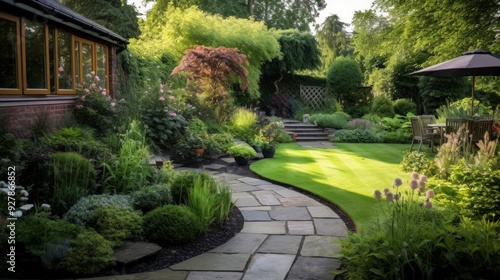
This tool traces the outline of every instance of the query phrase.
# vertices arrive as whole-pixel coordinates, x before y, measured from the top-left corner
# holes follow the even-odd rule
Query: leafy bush
[[[143,220],[140,212],[136,211],[131,208],[120,208],[113,205],[107,205],[96,210],[92,215],[87,223],[88,226],[94,229],[107,240],[111,242],[112,247],[120,246],[124,240],[142,240],[142,232]]]
[[[228,127],[229,131],[234,137],[239,139],[248,143],[255,137],[258,123],[256,114],[252,111],[248,109],[240,108],[233,115],[231,119]]]
[[[61,215],[77,202],[82,197],[88,195],[90,189],[92,189],[95,182],[96,172],[91,162],[79,154],[71,152],[61,152],[53,154],[50,158],[50,175],[53,185],[53,191],[51,204],[55,213]]]
[[[276,143],[279,136],[280,132],[284,131],[284,126],[283,122],[279,121],[275,121],[270,123],[266,125],[261,129],[259,134],[263,144],[269,144],[273,145]]]
[[[395,143],[406,144],[411,142],[412,138],[412,133],[406,130],[398,129],[400,130],[384,132],[380,133],[381,141],[384,143]]]
[[[173,201],[169,186],[168,184],[158,184],[156,185],[148,186],[141,190],[135,192],[131,194],[132,200],[132,204],[134,208],[140,210],[144,213],[146,213],[156,208],[160,207],[164,205],[173,203]]]
[[[129,128],[125,134],[122,143],[119,154],[116,159],[116,160],[110,163],[103,163],[104,169],[102,177],[105,190],[112,192],[129,192],[141,189],[143,187],[147,184],[147,181],[152,172],[152,168],[149,164],[150,157],[149,153],[149,149],[145,142],[145,133],[137,120],[130,123]]]
[[[347,125],[347,120],[344,115],[336,114],[315,114],[311,116],[310,115],[309,122],[314,123],[323,128],[344,129]]]
[[[206,145],[206,152],[210,155],[217,155],[223,153],[229,149],[233,144],[234,146],[234,139],[232,135],[228,133],[219,133],[215,134],[210,134],[208,137]]]
[[[292,142],[292,137],[284,130],[280,130],[278,133],[276,140],[277,143],[288,143]]]
[[[91,275],[99,272],[105,268],[115,264],[112,246],[110,242],[94,231],[85,231],[78,235],[75,239],[70,241],[70,245],[58,267],[75,275]]]
[[[188,192],[187,201],[186,206],[193,212],[200,222],[200,234],[205,232],[214,221],[221,222],[227,218],[232,207],[231,196],[231,192],[228,186],[217,185],[218,192],[213,192],[207,182],[202,182],[200,178],[195,180],[194,185]]]
[[[401,115],[405,115],[410,112],[416,115],[417,113],[417,107],[416,103],[408,99],[407,99],[401,98],[403,99],[399,99],[395,100],[393,104],[395,113]]]
[[[370,130],[356,129],[352,130],[340,130],[336,131],[335,135],[334,142],[359,143],[376,143],[381,142],[381,139],[375,133]]]
[[[189,190],[194,187],[194,183],[198,178],[202,181],[201,183],[210,187],[212,191],[216,191],[216,182],[212,176],[205,172],[189,171],[185,171],[178,174],[175,178],[171,186],[171,193],[175,204],[181,204],[185,203]]]
[[[348,121],[346,128],[349,129],[359,129],[370,130],[371,128],[371,123],[369,120],[365,119],[356,118]]]
[[[361,84],[363,77],[359,66],[353,59],[345,57],[338,57],[331,65],[326,74],[327,84],[327,95],[331,96],[340,101],[347,113],[354,108],[359,99],[364,99],[358,88]]]
[[[151,241],[163,245],[174,244],[179,245],[188,243],[197,238],[202,229],[201,225],[198,218],[188,207],[177,205],[167,205],[156,209],[155,209],[144,216],[144,229],[146,238]]]
[[[81,225],[85,225],[96,210],[100,208],[105,206],[112,205],[121,209],[126,208],[132,208],[131,200],[130,196],[126,195],[115,195],[103,194],[101,195],[92,195],[82,198],[75,204],[64,214],[63,218],[68,221],[75,224]]]
[[[382,117],[386,117],[393,118],[395,115],[394,107],[392,102],[390,98],[382,95],[374,98],[374,101],[372,107],[371,113]]]
[[[424,171],[428,168],[430,164],[430,160],[428,159],[426,154],[425,152],[411,151],[408,150],[404,152],[403,157],[401,164],[402,170],[406,172],[415,172],[429,175],[431,175],[425,172]]]
[[[228,150],[227,153],[236,157],[242,157],[248,159],[248,158],[256,156],[256,153],[254,149],[247,145],[243,144],[232,145]]]

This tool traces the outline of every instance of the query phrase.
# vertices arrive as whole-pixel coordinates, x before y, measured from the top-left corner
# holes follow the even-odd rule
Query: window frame
[[[54,71],[55,95],[76,95],[76,83],[75,60],[74,50],[75,46],[75,35],[67,31],[56,28],[54,28],[54,65],[55,63]],[[59,78],[57,77],[58,73],[59,63],[59,51],[58,36],[58,32],[63,32],[69,34],[71,42],[70,51],[71,58],[70,67],[72,72],[71,77],[72,75],[72,89],[59,89]]]
[[[5,13],[0,11],[0,18],[3,19],[14,22],[16,25],[16,59],[17,65],[16,69],[17,73],[17,88],[0,88],[0,95],[4,95],[8,94],[13,95],[13,94],[18,95],[23,95],[23,80],[21,52],[22,52],[21,45],[21,34],[20,30],[21,22],[21,18]]]
[[[104,66],[105,70],[105,74],[106,78],[105,87],[108,92],[109,92],[109,82],[110,84],[109,78],[110,80],[109,73],[109,68],[110,52],[109,54],[110,47],[106,45],[95,42],[95,72],[97,75],[98,71],[98,64],[97,47],[100,46],[105,48],[106,62]]]
[[[26,56],[25,33],[25,26],[26,18],[21,16],[21,38],[22,42],[21,44],[22,54],[23,60],[22,58],[23,86],[23,94],[27,95],[31,94],[46,95],[50,95],[50,68],[49,45],[49,38],[48,25],[43,23],[43,29],[45,34],[44,39],[45,43],[44,47],[45,49],[44,53],[45,57],[45,73],[46,73],[45,77],[46,89],[36,88],[27,88],[27,79]]]

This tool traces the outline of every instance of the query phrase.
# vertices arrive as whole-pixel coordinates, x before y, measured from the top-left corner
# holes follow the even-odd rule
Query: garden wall
[[[61,100],[56,100],[38,101],[33,100],[24,101],[0,102],[0,118],[2,125],[6,125],[8,131],[13,134],[20,137],[26,137],[30,135],[33,127],[39,119],[41,123],[45,119],[48,126],[53,128],[57,126],[67,119],[68,114],[74,109],[74,97],[67,97]]]

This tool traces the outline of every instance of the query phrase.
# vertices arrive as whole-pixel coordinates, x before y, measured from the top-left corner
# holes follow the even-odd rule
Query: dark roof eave
[[[19,8],[69,27],[102,39],[118,46],[122,49],[125,49],[129,42],[128,40],[104,27],[84,17],[64,6],[55,1],[41,0],[1,0],[1,2],[7,2]]]

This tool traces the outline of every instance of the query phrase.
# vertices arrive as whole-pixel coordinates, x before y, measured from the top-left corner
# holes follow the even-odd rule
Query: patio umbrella
[[[449,77],[472,76],[472,94],[471,117],[473,114],[473,110],[475,87],[475,76],[500,76],[500,56],[492,54],[493,53],[483,50],[477,49],[475,50],[463,53],[462,56],[413,72],[409,75],[419,75],[437,77]]]

